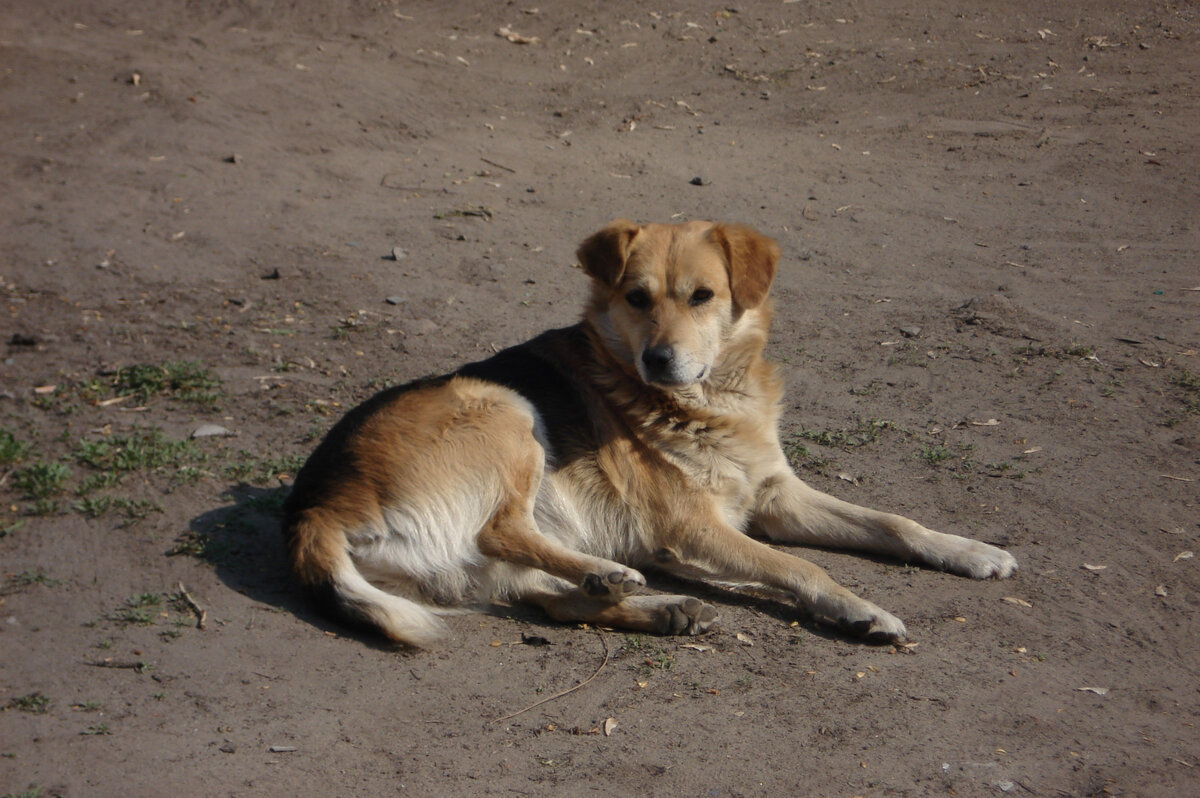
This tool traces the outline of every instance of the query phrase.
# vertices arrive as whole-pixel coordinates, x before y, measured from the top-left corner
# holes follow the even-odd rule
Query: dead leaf
[[[713,651],[713,647],[709,645],[694,643],[681,644],[680,648],[693,650],[701,652]]]
[[[1085,686],[1076,688],[1076,691],[1087,692],[1093,693],[1100,696],[1104,696],[1108,694],[1110,688],[1102,687]]]
[[[1168,592],[1164,585],[1159,585],[1155,587],[1154,593],[1156,596],[1164,598],[1168,597]]]
[[[1010,596],[1002,597],[1002,601],[1023,607],[1032,608],[1032,604],[1027,601],[1020,598]]]
[[[976,421],[968,421],[969,424],[973,426],[996,426],[1000,424],[999,420],[992,418],[982,422]]]
[[[1040,452],[1043,450],[1043,447],[1035,446],[1030,448],[1023,451],[1024,454],[1030,454]]]
[[[1155,368],[1161,368],[1161,363],[1156,362],[1141,358],[1139,358],[1139,362],[1144,365],[1148,367]]]
[[[842,480],[848,482],[854,485],[859,485],[859,480],[856,478],[844,472],[842,472],[837,475],[837,477]]]
[[[502,27],[497,30],[497,35],[504,38],[511,43],[520,44],[539,44],[541,40],[537,37],[524,36],[514,31],[507,27]]]
[[[1082,566],[1085,569],[1091,571],[1099,571],[1104,570],[1109,566],[1105,565],[1096,565],[1087,563],[1083,563]]]
[[[617,728],[618,724],[614,718],[610,717],[604,721],[603,728],[603,732],[604,736],[611,736],[612,732]]]
[[[35,394],[43,395],[53,393],[56,389],[58,385],[44,385],[40,386],[36,386],[33,390]]]
[[[1177,562],[1181,560],[1186,560],[1194,558],[1194,553],[1188,549],[1187,551],[1183,551],[1178,554],[1173,558],[1173,562]]]
[[[747,635],[743,633],[739,632],[736,635],[736,639],[744,644],[748,646],[753,646],[754,644],[753,640]]]

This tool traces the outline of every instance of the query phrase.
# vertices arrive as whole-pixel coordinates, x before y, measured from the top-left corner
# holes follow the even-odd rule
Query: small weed
[[[250,484],[265,484],[277,477],[293,476],[303,466],[306,459],[305,455],[290,455],[257,458],[252,454],[243,450],[239,452],[239,461],[226,466],[223,473],[228,478]]]
[[[1063,354],[1068,357],[1083,358],[1091,357],[1094,353],[1094,347],[1073,343],[1063,350]]]
[[[36,516],[58,515],[61,511],[61,506],[59,502],[51,499],[44,498],[35,500],[28,508],[29,514]]]
[[[164,699],[166,695],[165,692],[157,692],[150,695],[155,700],[160,701]]]
[[[97,712],[103,710],[103,704],[99,701],[90,700],[88,701],[78,702],[71,705],[72,710],[84,712]]]
[[[856,396],[875,396],[881,391],[881,381],[877,379],[872,379],[869,383],[863,386],[851,388],[849,394]]]
[[[784,444],[784,452],[794,469],[806,469],[822,474],[832,461],[827,458],[822,458],[812,454],[808,447],[793,440]]]
[[[127,598],[124,606],[106,615],[106,619],[125,625],[150,626],[155,622],[155,613],[151,610],[157,610],[161,605],[164,596],[159,593],[140,593]]]
[[[937,465],[945,461],[950,459],[952,455],[948,447],[944,445],[923,445],[916,456],[925,462],[930,465]]]
[[[5,708],[8,709],[14,709],[25,712],[37,714],[45,714],[49,709],[51,702],[50,698],[40,692],[35,692],[30,694],[16,698],[11,699]]]
[[[873,419],[860,421],[852,428],[837,430],[815,430],[802,428],[795,436],[827,447],[848,449],[864,445],[876,441],[884,430],[893,426],[890,422]]]
[[[73,509],[89,518],[98,518],[114,511],[122,514],[127,521],[131,522],[143,519],[153,512],[163,512],[162,506],[152,501],[139,499],[135,500],[124,497],[100,496],[84,498],[73,505]]]
[[[44,792],[42,787],[33,783],[26,789],[18,792],[10,793],[6,793],[2,798],[43,798]]]
[[[637,652],[646,647],[647,643],[646,636],[639,634],[626,634],[624,637],[624,648],[631,652]]]
[[[127,435],[116,435],[96,441],[82,440],[73,455],[78,462],[102,472],[123,472],[171,467],[178,467],[207,460],[207,454],[201,450],[191,440],[173,440],[166,437],[157,429],[136,431]]]
[[[106,650],[111,649],[113,644],[112,640],[108,639],[100,640],[96,645],[96,647],[102,650]]]
[[[119,484],[121,476],[119,473],[112,471],[107,471],[88,475],[75,487],[75,492],[77,496],[86,496],[96,491],[106,489]]]
[[[79,734],[86,736],[100,736],[109,735],[112,733],[107,723],[102,723],[104,722],[90,726]]]
[[[46,499],[62,492],[71,474],[71,470],[66,466],[60,463],[51,463],[39,462],[13,472],[12,477],[13,484],[27,499]]]
[[[25,524],[25,520],[18,520],[10,524],[0,528],[0,538],[8,537],[10,535],[18,531]]]
[[[139,364],[118,369],[115,381],[115,387],[118,395],[131,395],[144,403],[154,396],[164,395],[186,402],[207,406],[215,404],[221,397],[219,390],[220,379],[195,361],[172,361],[161,365]]]
[[[10,584],[17,586],[26,586],[38,584],[50,587],[60,584],[60,580],[50,578],[44,571],[38,570],[27,570],[19,574],[10,577]]]
[[[1173,385],[1185,391],[1184,402],[1188,413],[1200,414],[1200,374],[1184,369],[1170,375],[1169,380]]]
[[[30,448],[29,444],[19,441],[8,430],[0,429],[0,466],[12,465],[24,459]]]

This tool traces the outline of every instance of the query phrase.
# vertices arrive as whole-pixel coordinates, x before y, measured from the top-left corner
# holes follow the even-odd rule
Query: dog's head
[[[644,382],[672,390],[705,381],[721,363],[725,352],[744,335],[754,335],[760,346],[768,315],[765,304],[781,250],[774,241],[745,226],[696,222],[674,225],[639,225],[626,220],[616,220],[584,241],[576,256],[593,281],[593,293],[586,315],[614,356],[635,369]]]

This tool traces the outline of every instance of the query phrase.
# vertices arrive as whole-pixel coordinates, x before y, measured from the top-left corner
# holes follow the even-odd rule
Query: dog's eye
[[[700,288],[693,292],[693,293],[689,299],[689,305],[696,306],[706,303],[713,298],[714,294],[712,290],[705,288]]]
[[[635,309],[642,310],[650,306],[650,298],[644,290],[636,289],[629,292],[625,296],[626,302]]]

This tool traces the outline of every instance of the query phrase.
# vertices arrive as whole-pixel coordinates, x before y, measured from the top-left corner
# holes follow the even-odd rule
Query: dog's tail
[[[428,647],[446,635],[447,631],[434,608],[380,589],[369,582],[360,572],[350,556],[344,529],[318,510],[307,509],[289,518],[285,530],[293,571],[322,607],[351,625],[369,627],[394,641],[416,647]]]

